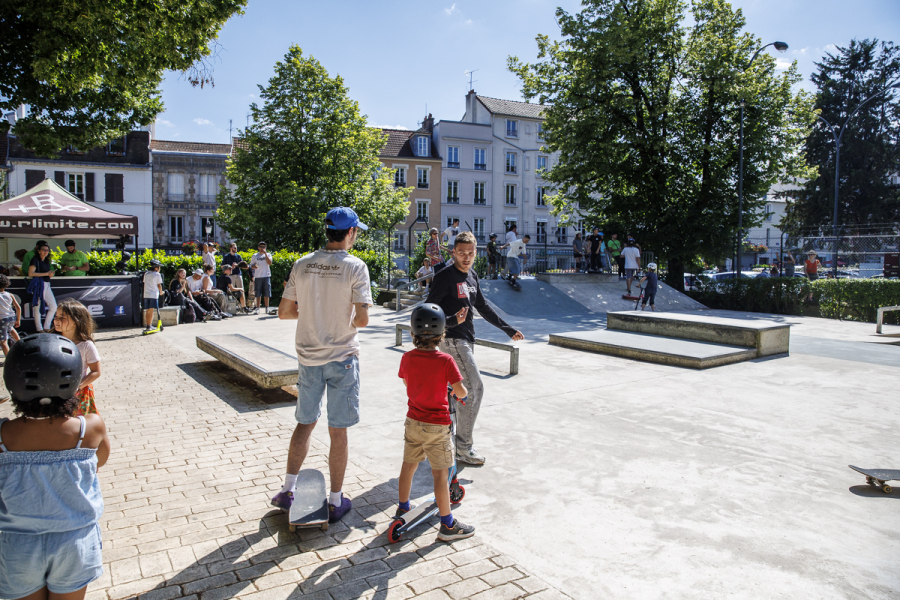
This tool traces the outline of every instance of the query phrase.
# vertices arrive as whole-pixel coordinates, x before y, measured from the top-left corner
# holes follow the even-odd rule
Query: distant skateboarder
[[[647,284],[645,289],[644,287],[641,309],[643,311],[648,303],[648,300],[652,311],[655,311],[655,296],[658,290],[658,276],[656,271],[657,267],[656,263],[650,262],[647,266],[647,274],[639,281],[639,287],[643,285],[646,281]]]

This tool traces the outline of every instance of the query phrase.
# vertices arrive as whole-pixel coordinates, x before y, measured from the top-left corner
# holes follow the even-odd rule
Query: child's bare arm
[[[88,415],[86,418],[90,420],[90,439],[86,439],[86,447],[92,447],[96,443],[97,452],[96,452],[98,463],[98,469],[106,463],[110,454],[111,446],[105,423],[99,415]]]
[[[21,308],[18,302],[15,297],[16,296],[11,296],[13,305],[16,315],[15,327],[20,327],[21,315]]]
[[[454,394],[459,398],[463,398],[467,397],[467,390],[464,385],[462,380],[451,385]]]
[[[404,378],[402,378],[402,380],[405,386],[408,387],[408,383],[406,379]]]

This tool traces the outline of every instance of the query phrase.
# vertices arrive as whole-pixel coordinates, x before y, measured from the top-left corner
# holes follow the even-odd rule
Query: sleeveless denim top
[[[79,440],[74,449],[59,451],[8,451],[0,438],[0,496],[0,532],[20,534],[40,534],[71,531],[94,525],[99,521],[103,511],[103,500],[97,475],[96,448],[81,448],[85,430],[85,418],[80,416],[81,426]]]

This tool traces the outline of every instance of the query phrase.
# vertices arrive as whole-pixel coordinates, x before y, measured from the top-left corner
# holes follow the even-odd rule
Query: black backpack
[[[182,323],[188,324],[196,322],[197,318],[194,308],[191,303],[185,302],[182,305],[182,309],[181,313],[182,319]]]

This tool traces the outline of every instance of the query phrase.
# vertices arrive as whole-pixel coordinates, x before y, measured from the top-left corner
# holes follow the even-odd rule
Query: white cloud
[[[806,47],[801,49],[792,51],[792,54],[797,55],[806,55],[807,51],[808,51],[809,47]]]
[[[163,119],[157,119],[156,123],[161,126],[168,127],[174,127],[173,123],[167,120]]]
[[[202,118],[196,118],[192,121],[199,125],[204,126],[208,125],[212,125],[212,123],[210,120]]]
[[[410,128],[403,125],[384,125],[372,124],[371,127],[378,128],[389,129],[406,130],[410,130]]]
[[[467,19],[464,24],[468,26],[471,25],[472,25],[473,22],[472,19]]]
[[[783,70],[787,69],[792,65],[792,61],[782,58],[776,58],[776,64],[775,66],[776,70]]]
[[[456,3],[453,3],[450,8],[446,8],[445,7],[444,12],[449,16],[459,11],[458,10],[456,6]]]

